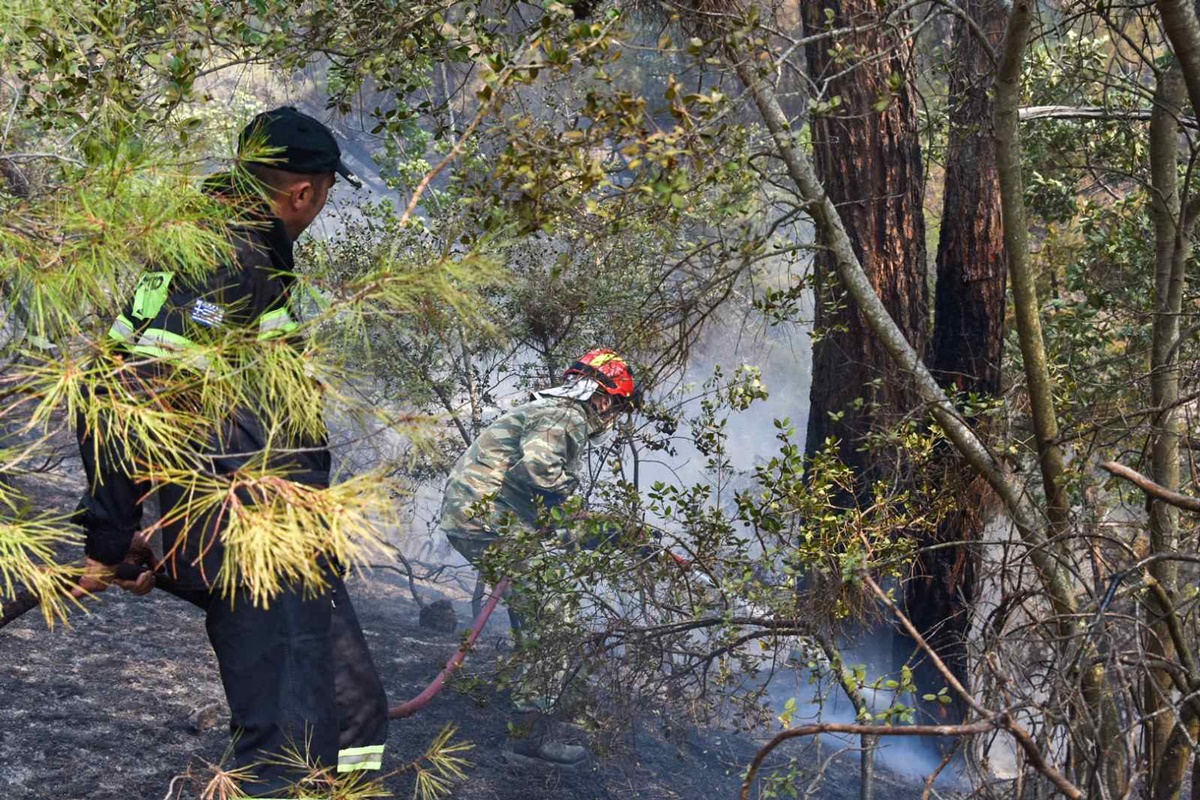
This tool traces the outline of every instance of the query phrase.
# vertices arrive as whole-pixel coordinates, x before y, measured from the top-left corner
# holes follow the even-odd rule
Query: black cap
[[[312,174],[335,172],[356,188],[363,186],[361,180],[353,174],[341,159],[341,151],[331,131],[323,123],[289,105],[258,114],[243,130],[238,141],[239,155],[249,142],[253,142],[256,150],[260,148],[265,153],[255,161],[280,169],[301,174]]]

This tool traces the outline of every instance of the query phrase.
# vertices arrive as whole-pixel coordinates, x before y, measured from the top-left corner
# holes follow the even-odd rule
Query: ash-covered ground
[[[0,797],[4,800],[151,800],[197,797],[196,790],[171,781],[189,768],[203,772],[204,762],[219,762],[228,741],[228,714],[199,609],[159,591],[141,599],[113,589],[88,604],[92,612],[73,614],[70,626],[49,630],[36,610],[0,631]],[[763,740],[745,734],[673,724],[668,735],[662,721],[648,717],[624,738],[596,750],[588,765],[571,772],[515,770],[501,756],[507,721],[505,700],[493,690],[497,660],[506,647],[505,614],[498,613],[466,665],[465,679],[447,689],[417,716],[392,722],[385,767],[396,768],[419,755],[447,723],[458,726],[457,740],[473,743],[467,778],[451,794],[464,800],[615,800],[627,798],[737,798],[743,772]],[[350,590],[392,704],[414,696],[435,676],[459,642],[459,634],[431,632],[418,626],[419,609],[403,583],[387,573],[351,580]],[[78,496],[80,478],[69,471],[25,479],[21,485],[42,508],[69,511]],[[859,796],[857,755],[849,752],[825,765],[814,799],[849,800]],[[876,800],[903,800],[921,796],[921,782],[880,769]],[[800,743],[779,749],[770,762],[782,766],[793,756],[807,775],[799,784],[800,797],[822,766]],[[412,776],[394,773],[384,783],[396,798],[412,796]],[[566,728],[564,737],[595,746],[581,729]],[[461,630],[470,607],[456,597]]]

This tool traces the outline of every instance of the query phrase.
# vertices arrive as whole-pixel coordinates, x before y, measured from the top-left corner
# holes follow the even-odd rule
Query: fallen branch
[[[1196,513],[1200,513],[1200,499],[1186,495],[1167,489],[1144,475],[1115,461],[1102,463],[1101,467],[1112,475],[1127,480],[1152,497],[1173,506]]]
[[[27,590],[19,590],[11,600],[0,604],[0,628],[4,627],[41,603],[38,596]]]

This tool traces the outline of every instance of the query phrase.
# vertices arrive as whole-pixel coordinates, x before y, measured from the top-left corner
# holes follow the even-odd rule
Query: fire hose
[[[511,578],[505,577],[500,580],[493,589],[485,604],[481,609],[462,645],[450,658],[441,672],[420,694],[404,703],[389,708],[388,717],[394,719],[407,717],[422,709],[426,705],[440,692],[446,682],[460,666],[478,638],[487,621],[511,583]],[[690,571],[691,567],[690,561],[668,550],[663,550],[684,571]]]
[[[411,716],[422,709],[444,688],[445,684],[460,667],[477,640],[488,620],[511,583],[511,578],[504,577],[496,584],[461,645],[447,661],[444,667],[429,685],[416,696],[405,702],[389,708],[388,713],[389,718],[396,719]],[[39,604],[39,597],[24,589],[14,599],[0,607],[0,629]],[[135,580],[150,567],[144,564],[122,563],[114,568],[115,578],[121,580]],[[170,592],[174,590],[174,584],[170,577],[161,572],[155,572],[155,587]],[[670,551],[665,551],[684,571],[690,571],[691,562]],[[77,587],[71,591],[74,597],[81,597],[87,594]]]
[[[493,589],[486,603],[480,611],[463,643],[447,662],[444,668],[430,684],[417,696],[399,705],[389,708],[388,715],[391,719],[403,718],[411,715],[422,709],[443,688],[445,683],[460,666],[478,638],[484,626],[512,581],[507,577],[500,580]]]

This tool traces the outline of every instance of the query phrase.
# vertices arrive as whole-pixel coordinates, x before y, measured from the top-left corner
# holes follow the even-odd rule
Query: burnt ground
[[[166,795],[174,775],[219,760],[228,740],[228,714],[200,610],[159,591],[141,599],[114,589],[89,604],[92,613],[74,613],[70,626],[48,630],[36,610],[0,631],[0,798],[10,800],[158,800]],[[505,646],[505,625],[491,624],[467,663],[466,679],[446,690],[417,716],[392,722],[386,766],[394,768],[420,754],[446,723],[459,726],[458,739],[473,743],[467,779],[454,788],[452,797],[470,800],[737,798],[741,774],[762,742],[745,734],[675,725],[670,738],[653,719],[638,725],[635,733],[595,754],[588,765],[573,772],[521,771],[508,767],[500,756],[507,725],[506,702],[492,688],[497,658]],[[405,586],[385,573],[351,581],[350,590],[392,703],[415,696],[437,673],[460,639],[456,634],[432,632],[417,626],[418,608]],[[849,800],[858,796],[858,756],[849,753],[828,765],[820,788],[813,796],[822,800]],[[67,510],[79,494],[76,476],[42,476],[23,484],[40,505]],[[880,770],[876,800],[919,797],[920,785]],[[806,751],[784,747],[772,761],[782,765],[792,755],[810,773],[819,765]],[[411,797],[413,784],[409,775],[392,775],[384,783],[395,797]],[[202,707],[210,706],[208,727],[199,731],[190,719]],[[586,733],[567,728],[566,737],[587,744]],[[458,603],[460,626],[470,611]]]

